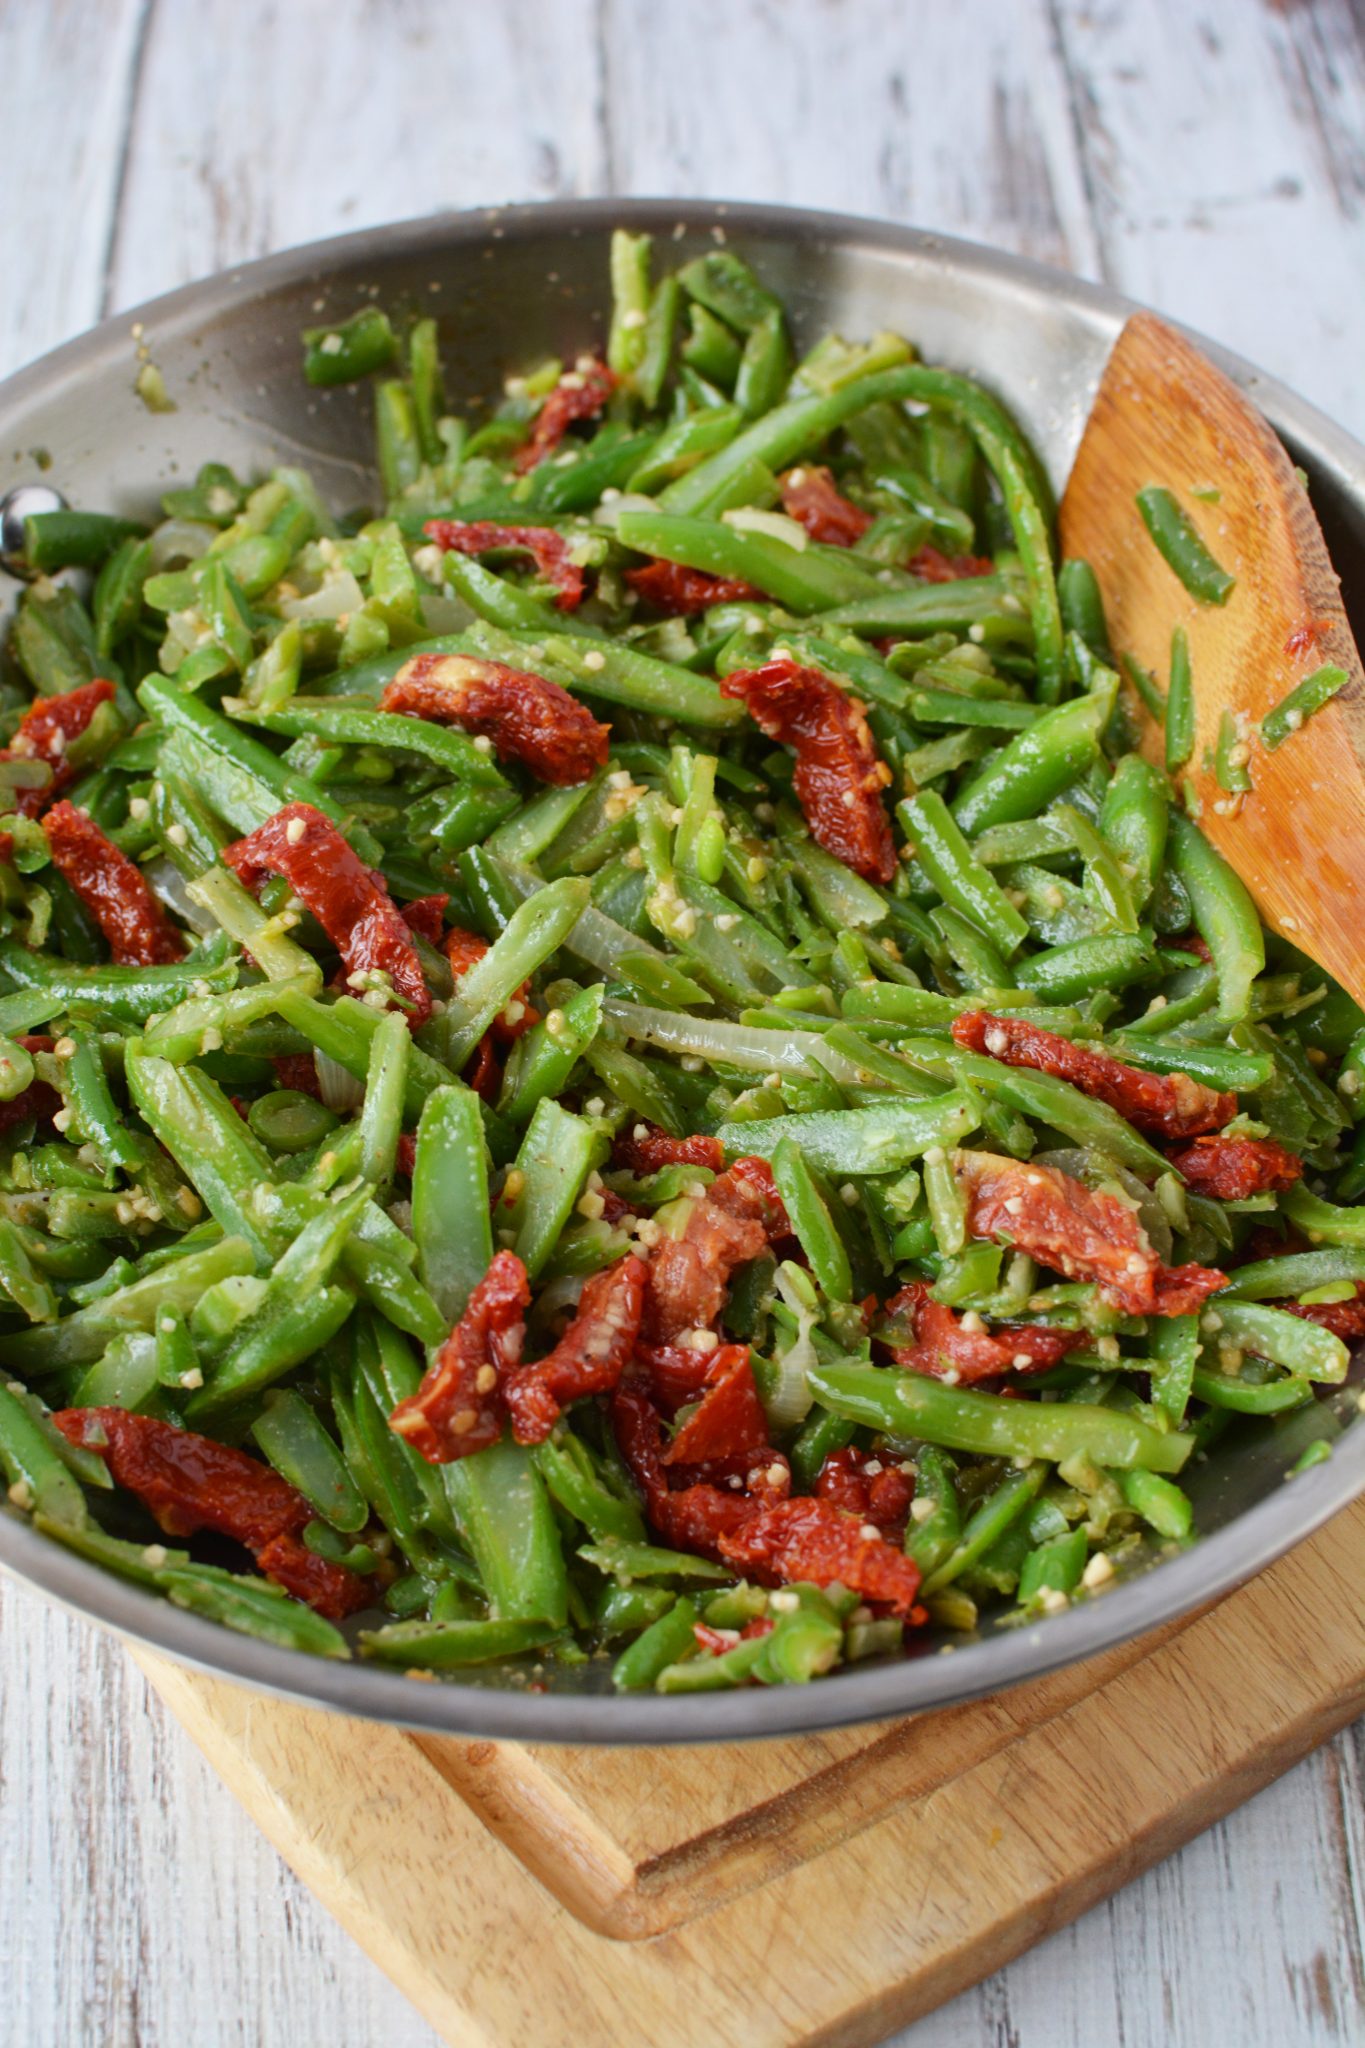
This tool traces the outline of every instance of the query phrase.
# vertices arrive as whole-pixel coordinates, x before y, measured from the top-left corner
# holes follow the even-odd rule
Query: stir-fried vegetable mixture
[[[890,334],[796,351],[783,306],[728,248],[655,279],[648,237],[615,236],[607,352],[522,367],[479,423],[447,413],[434,322],[364,311],[306,336],[305,374],[320,386],[372,376],[384,510],[337,516],[296,468],[248,483],[217,464],[164,495],[155,527],[76,510],[29,521],[27,586],[8,637],[0,832],[0,1455],[11,1505],[54,1539],[192,1610],[283,1644],[429,1673],[518,1658],[525,1682],[604,1656],[616,1687],[674,1692],[799,1681],[975,1624],[984,1604],[1027,1620],[1101,1593],[1118,1571],[1192,1536],[1184,1473],[1221,1432],[1319,1406],[1291,1453],[1313,1463],[1341,1425],[1325,1401],[1365,1324],[1365,1016],[1304,957],[1266,938],[1248,894],[1142,754],[1093,573],[1054,561],[1048,479],[997,399]],[[1153,490],[1140,513],[1173,569],[1209,603],[1238,600],[1171,491]],[[1333,671],[1225,749],[1231,801],[1335,686]],[[1168,693],[1127,665],[1140,696],[1168,716],[1168,769],[1189,759],[1195,677],[1178,635]]]

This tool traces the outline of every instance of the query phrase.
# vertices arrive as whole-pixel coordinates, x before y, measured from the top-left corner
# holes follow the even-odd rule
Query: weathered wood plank
[[[0,0],[0,135],[4,140],[6,199],[5,272],[0,301],[0,375],[37,356],[99,317],[105,267],[113,228],[143,25],[152,0],[104,0],[100,6],[60,0],[60,4],[33,6],[26,0]]]
[[[379,7],[356,0],[276,6],[269,0],[208,0],[194,8],[164,4],[156,10],[148,38],[111,274],[111,304],[126,305],[243,259],[314,238],[451,207],[585,193],[604,182],[591,0],[515,0],[475,11],[426,3]]]
[[[1228,7],[1177,0],[1145,0],[1141,7],[1055,0],[1059,40],[1072,76],[1073,104],[1106,277],[1135,296],[1252,356],[1357,432],[1365,432],[1365,367],[1350,340],[1365,289],[1365,34],[1351,0],[1307,0],[1307,4]]]
[[[636,192],[685,191],[696,196],[767,199],[912,221],[1003,246],[1089,275],[1098,255],[1074,148],[1065,75],[1042,0],[955,0],[954,6],[906,8],[901,0],[863,0],[855,8],[830,0],[796,0],[739,11],[730,0],[694,0],[687,7],[641,8],[630,0],[607,0],[604,38],[609,159],[615,189]]]

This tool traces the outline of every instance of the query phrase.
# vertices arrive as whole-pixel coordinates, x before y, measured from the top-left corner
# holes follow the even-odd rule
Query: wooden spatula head
[[[1089,560],[1103,590],[1113,645],[1166,682],[1172,630],[1179,623],[1188,633],[1196,708],[1196,745],[1187,768],[1201,827],[1247,883],[1267,924],[1312,957],[1365,1005],[1365,678],[1320,527],[1288,456],[1268,424],[1231,381],[1182,335],[1151,315],[1130,317],[1106,368],[1060,508],[1063,553]],[[1135,498],[1153,483],[1171,488],[1217,561],[1237,579],[1225,606],[1206,606],[1190,596],[1147,535]],[[1261,745],[1256,722],[1295,685],[1326,662],[1347,673],[1346,688],[1271,753]],[[1224,709],[1237,713],[1249,745],[1250,793],[1231,798],[1219,787],[1211,766]],[[1147,719],[1142,748],[1156,762],[1163,760],[1163,734]]]

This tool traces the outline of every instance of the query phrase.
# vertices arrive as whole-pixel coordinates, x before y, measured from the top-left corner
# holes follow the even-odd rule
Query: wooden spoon
[[[1106,367],[1060,508],[1062,551],[1092,563],[1104,596],[1112,643],[1166,683],[1172,628],[1182,623],[1188,633],[1196,709],[1196,740],[1186,773],[1197,794],[1200,826],[1248,885],[1267,924],[1314,959],[1365,1006],[1365,677],[1319,524],[1287,454],[1267,422],[1225,375],[1182,335],[1152,315],[1130,317]],[[1152,483],[1170,487],[1215,558],[1237,581],[1224,607],[1201,604],[1189,595],[1146,533],[1135,500]],[[1271,753],[1262,746],[1256,723],[1292,686],[1326,662],[1342,668],[1349,678],[1342,692]],[[1224,708],[1241,715],[1253,789],[1239,799],[1225,796],[1209,767]],[[1163,760],[1163,733],[1146,718],[1141,747],[1155,763]],[[1192,495],[1217,490],[1217,503]]]

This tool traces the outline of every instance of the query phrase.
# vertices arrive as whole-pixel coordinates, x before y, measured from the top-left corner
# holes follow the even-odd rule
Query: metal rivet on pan
[[[31,574],[24,557],[24,520],[30,516],[67,509],[67,502],[60,492],[44,484],[22,484],[11,489],[0,498],[0,566],[13,575],[25,578]]]

